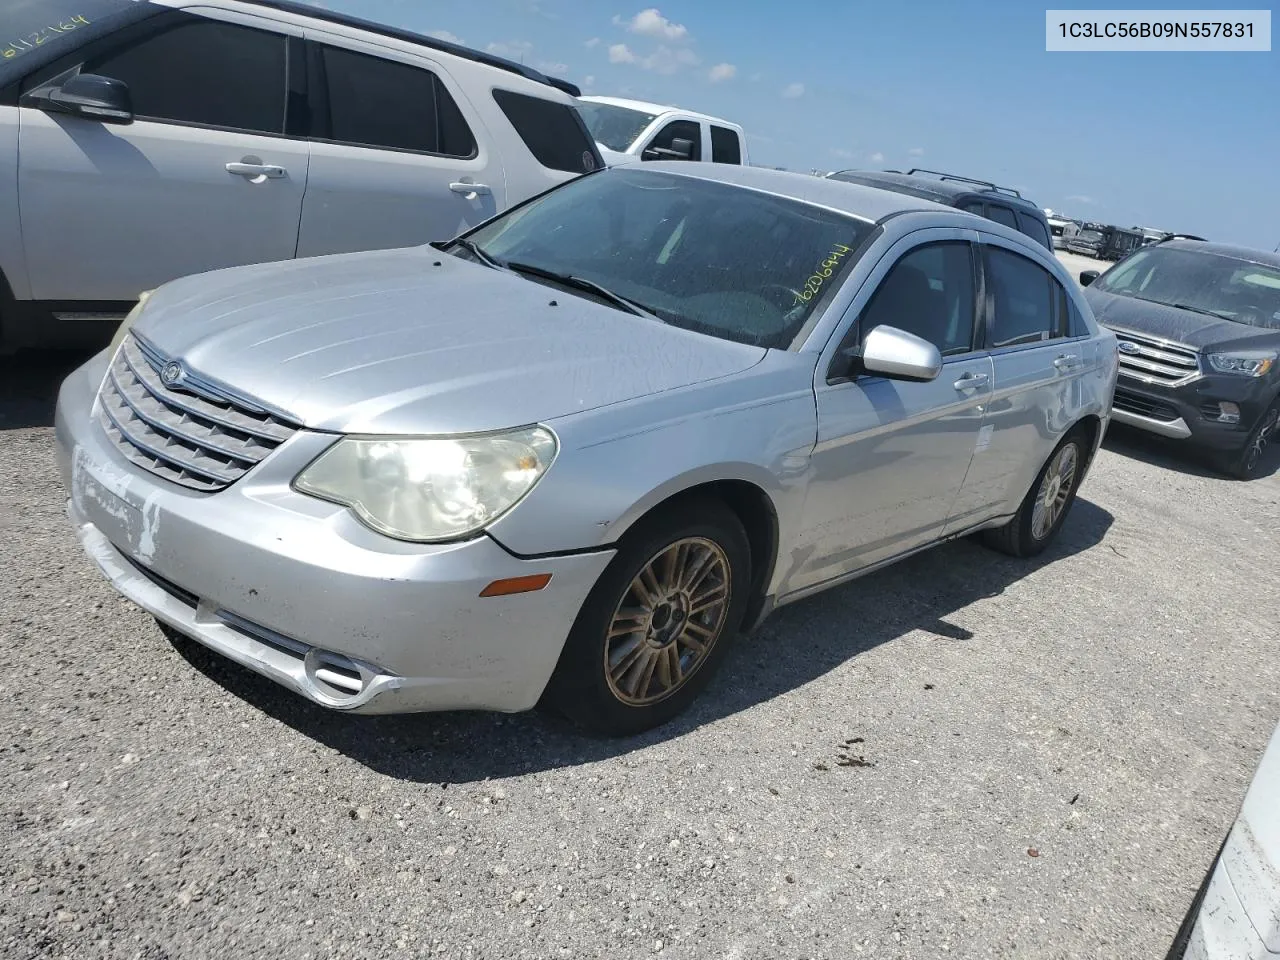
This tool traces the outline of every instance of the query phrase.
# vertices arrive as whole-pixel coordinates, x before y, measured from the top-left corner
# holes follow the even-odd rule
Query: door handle
[[[985,385],[989,379],[989,375],[984,373],[966,373],[959,379],[955,381],[953,385],[956,390],[967,390],[976,388]]]
[[[268,164],[244,162],[232,162],[226,164],[226,169],[229,174],[240,176],[250,179],[280,179],[287,176],[287,170],[281,166]]]
[[[449,189],[453,192],[464,195],[466,199],[473,200],[482,195],[489,195],[493,192],[488,185],[478,183],[464,182],[450,182]]]
[[[1075,367],[1080,364],[1080,358],[1076,355],[1068,355],[1064,354],[1057,357],[1053,362],[1054,367],[1060,370],[1067,370]]]

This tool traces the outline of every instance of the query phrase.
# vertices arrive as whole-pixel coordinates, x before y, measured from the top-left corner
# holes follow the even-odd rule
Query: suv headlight
[[[485,435],[416,438],[350,437],[339,440],[299,473],[293,485],[300,492],[347,506],[369,527],[390,537],[415,542],[442,542],[460,539],[480,531],[518,503],[548,469],[557,454],[557,441],[551,432],[539,426]]]
[[[108,356],[113,359],[128,333],[138,318],[144,310],[148,300],[154,292],[150,290],[140,294],[137,303],[120,324],[108,348]]]
[[[1207,359],[1211,368],[1220,373],[1234,374],[1253,377],[1261,377],[1268,373],[1275,365],[1277,357],[1275,353],[1259,351],[1242,351],[1240,352],[1209,354]]]

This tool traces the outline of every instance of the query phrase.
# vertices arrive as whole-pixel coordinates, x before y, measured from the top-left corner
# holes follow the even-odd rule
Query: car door
[[[224,267],[292,258],[295,252],[309,157],[306,142],[285,137],[288,73],[287,30],[261,18],[216,12],[218,17],[176,12],[159,16],[88,47],[74,64],[62,60],[30,79],[23,93],[37,92],[74,73],[102,75],[127,83],[136,117],[131,124],[108,123],[22,106],[17,180],[21,224],[33,299],[60,302],[130,302],[142,291],[181,276]]]
[[[308,31],[312,154],[307,193],[303,205],[298,255],[305,256],[410,246],[453,237],[505,209],[507,201],[504,171],[480,120],[456,84],[439,63],[414,54],[324,32]]]
[[[794,571],[792,585],[798,590],[852,573],[930,542],[940,536],[965,477],[981,429],[986,401],[991,391],[992,367],[979,336],[972,231],[936,228],[911,234],[892,248],[854,301],[840,350],[858,346],[867,332],[885,323],[932,341],[943,355],[942,374],[929,383],[897,381],[871,374],[829,381],[821,364],[816,379],[817,441],[813,454],[811,483],[805,506],[800,566]]]
[[[1065,430],[1074,422],[1087,401],[1082,377],[1098,362],[1081,321],[1073,322],[1070,300],[1058,279],[1033,257],[1003,238],[982,234],[981,263],[985,286],[984,311],[994,378],[981,437],[967,478],[947,527],[951,533],[996,515],[1014,512]]]

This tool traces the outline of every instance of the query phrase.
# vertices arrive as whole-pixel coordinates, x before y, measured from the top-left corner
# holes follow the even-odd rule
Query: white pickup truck
[[[613,163],[641,160],[677,160],[704,161],[744,165],[748,163],[746,139],[741,126],[721,119],[675,107],[635,100],[600,96],[583,96],[578,98],[579,111],[606,162]]]

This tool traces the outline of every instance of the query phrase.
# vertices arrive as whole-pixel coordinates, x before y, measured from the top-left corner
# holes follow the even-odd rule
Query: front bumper
[[[93,417],[96,393],[107,363],[101,354],[69,377],[60,391],[56,419],[58,455],[69,498],[68,511],[86,551],[118,591],[179,632],[326,707],[369,714],[458,709],[525,710],[538,702],[580,607],[613,554],[608,550],[536,560],[515,557],[486,535],[461,544],[421,545],[392,541],[365,528],[345,509],[293,492],[291,478],[334,438],[301,431],[235,485],[215,494],[192,493],[129,464]],[[551,584],[537,592],[481,599],[480,592],[493,580],[549,573]]]
[[[1165,437],[1186,441],[1196,447],[1218,452],[1234,452],[1242,449],[1257,419],[1267,408],[1270,393],[1276,388],[1265,378],[1251,378],[1228,375],[1200,375],[1180,385],[1168,386],[1129,376],[1122,369],[1118,382],[1112,413],[1114,421]],[[1219,401],[1235,402],[1240,410],[1240,422],[1224,423],[1211,418],[1210,414]]]

